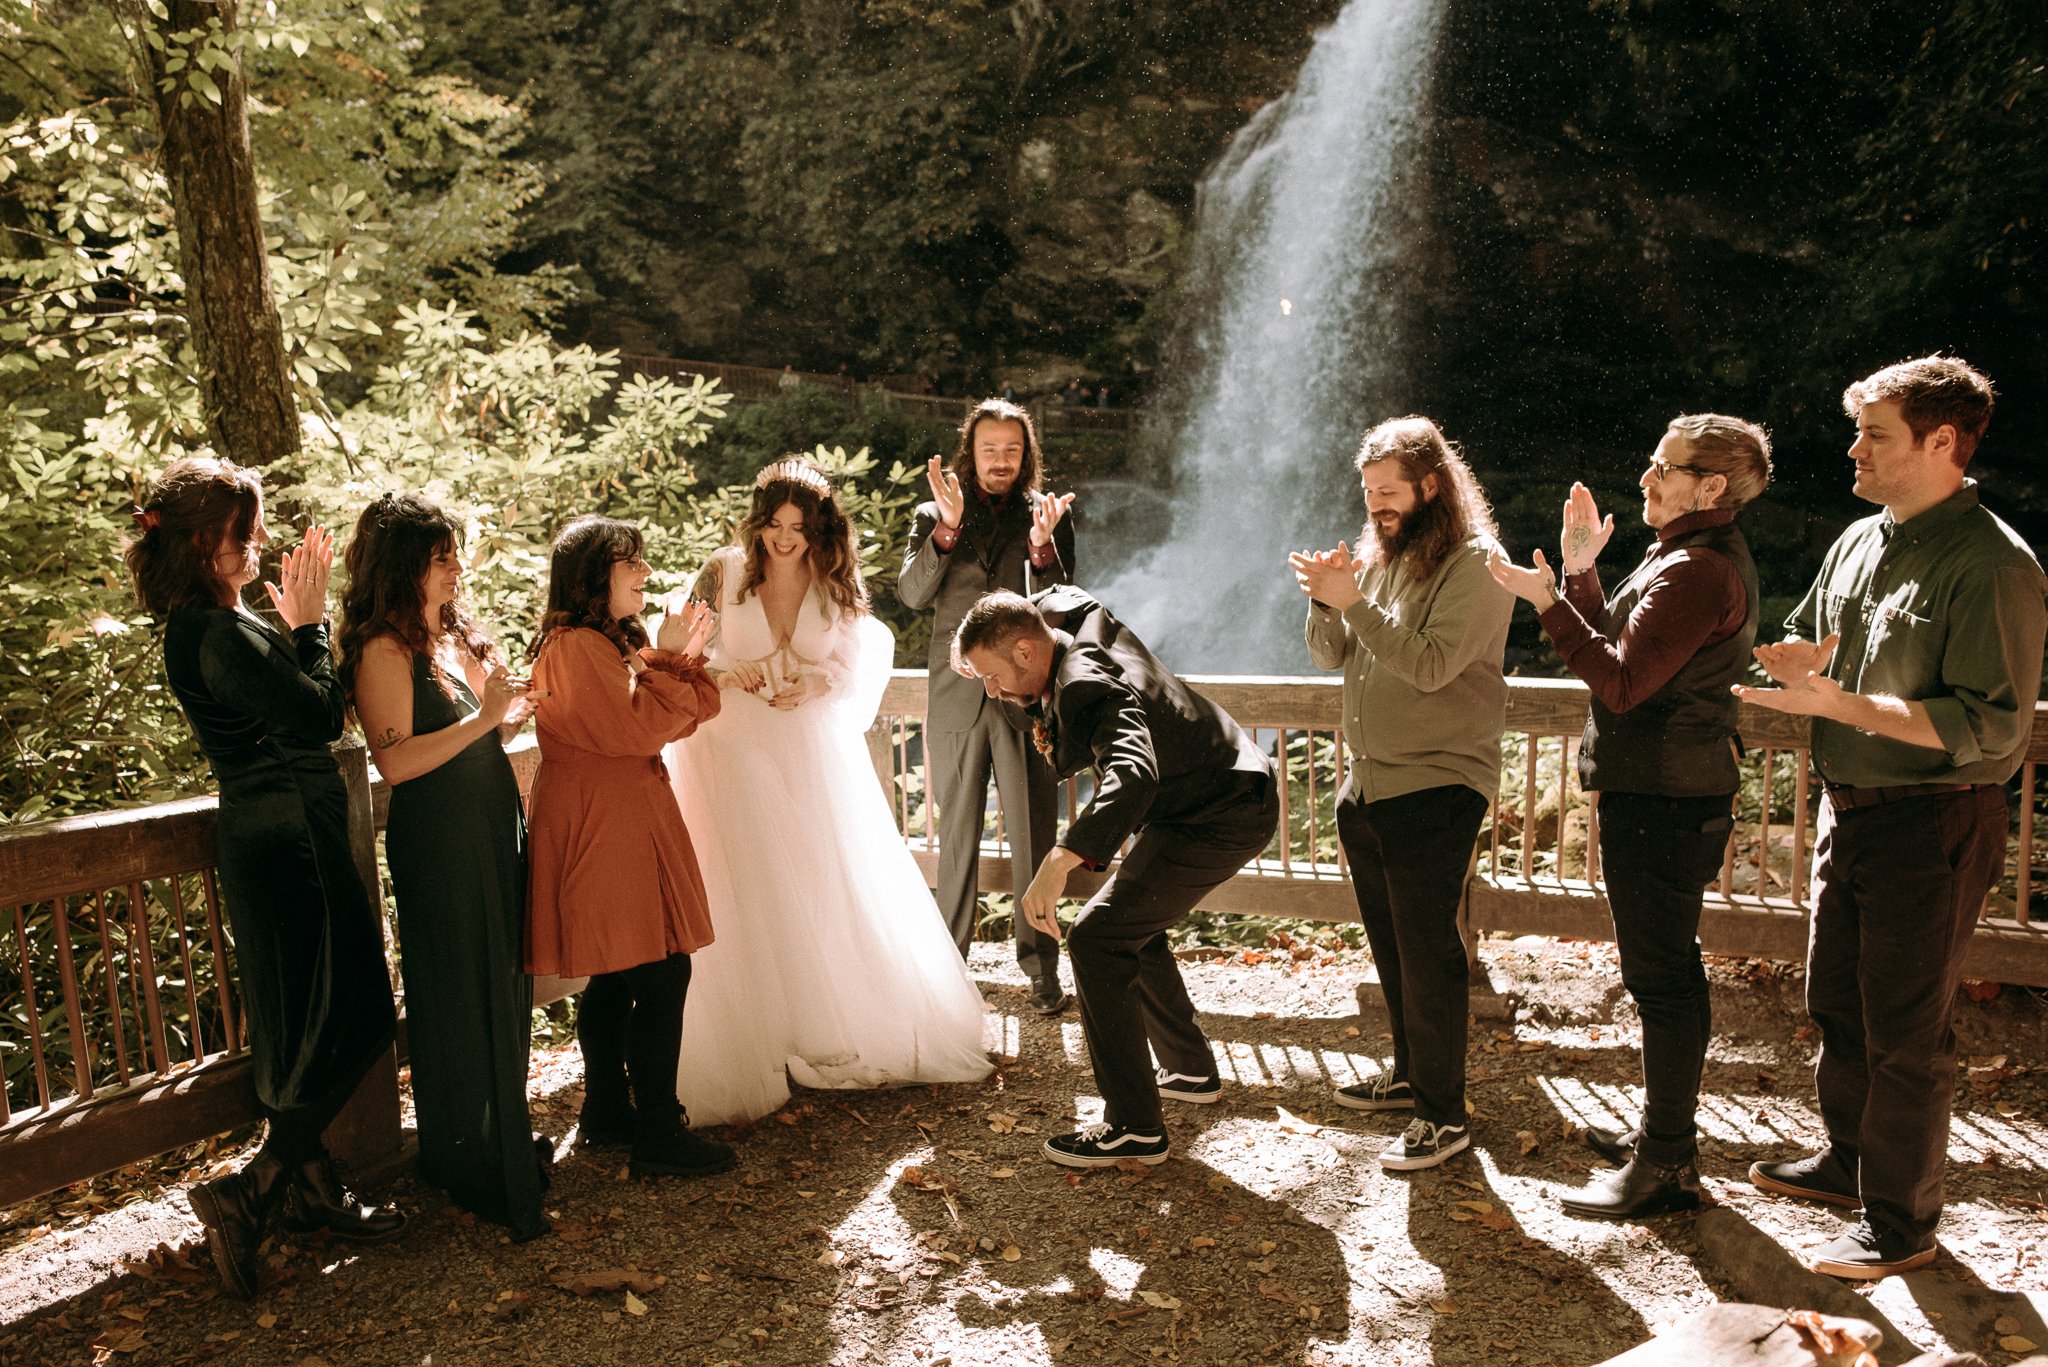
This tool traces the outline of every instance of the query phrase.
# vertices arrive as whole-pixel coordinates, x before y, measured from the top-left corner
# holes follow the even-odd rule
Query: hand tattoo
[[[1567,557],[1574,557],[1585,550],[1591,539],[1591,531],[1582,526],[1573,528],[1568,535]]]

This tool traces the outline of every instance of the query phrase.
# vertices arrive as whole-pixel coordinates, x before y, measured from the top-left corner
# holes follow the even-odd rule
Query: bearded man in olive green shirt
[[[1456,912],[1480,825],[1498,785],[1507,696],[1502,659],[1514,598],[1487,571],[1488,550],[1497,547],[1491,513],[1469,468],[1430,419],[1410,417],[1383,422],[1366,435],[1356,460],[1368,516],[1355,561],[1348,549],[1289,557],[1301,587],[1310,599],[1304,638],[1317,667],[1344,670],[1342,722],[1352,762],[1336,805],[1336,822],[1392,1025],[1394,1056],[1390,1070],[1336,1092],[1334,1101],[1353,1110],[1414,1112],[1405,1133],[1378,1156],[1382,1166],[1401,1172],[1436,1166],[1469,1146],[1465,1087],[1469,978]]]
[[[1977,485],[1964,472],[1992,415],[1991,382],[1956,357],[1931,356],[1891,366],[1847,388],[1843,405],[1857,425],[1854,492],[1885,510],[1850,527],[1832,547],[1812,588],[1786,624],[1792,639],[1754,651],[1779,688],[1736,688],[1737,694],[1768,708],[1813,716],[1812,755],[1825,787],[1816,840],[1806,1002],[1821,1035],[1815,1086],[1829,1145],[1819,1153],[1750,1168],[1758,1189],[1862,1209],[1863,1220],[1808,1259],[1815,1271],[1871,1280],[1933,1261],[1957,1053],[1952,1011],[1964,960],[1984,898],[2003,869],[2008,819],[2003,785],[2022,763],[2039,695],[2048,610],[2041,567],[2022,539],[1980,504]]]

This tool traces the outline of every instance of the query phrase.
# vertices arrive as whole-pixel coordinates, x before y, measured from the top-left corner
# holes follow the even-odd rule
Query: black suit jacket
[[[1153,656],[1140,639],[1083,589],[1063,584],[1032,597],[1054,630],[1055,652],[1050,699],[1039,707],[1049,732],[1053,766],[1063,779],[1089,767],[1098,773],[1095,797],[1071,822],[1060,844],[1099,869],[1142,826],[1163,822],[1194,824],[1272,779],[1272,764],[1225,710],[1195,692]]]
[[[951,553],[941,553],[930,539],[939,522],[933,502],[918,506],[897,588],[899,599],[912,610],[935,612],[928,656],[927,726],[944,731],[966,731],[975,726],[984,705],[993,706],[978,681],[962,677],[951,668],[950,645],[959,621],[983,594],[1001,588],[1027,595],[1071,578],[1074,561],[1074,513],[1063,518],[1053,533],[1054,563],[1042,572],[1031,569],[1028,552],[1032,510],[1045,495],[1038,493],[1007,499],[1000,505],[987,504],[969,493],[958,542]]]

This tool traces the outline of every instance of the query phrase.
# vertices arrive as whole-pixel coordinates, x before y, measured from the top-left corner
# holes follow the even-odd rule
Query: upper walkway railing
[[[897,407],[913,410],[950,425],[960,422],[978,399],[938,396],[889,384],[890,377],[864,383],[842,375],[624,353],[619,358],[623,370],[658,378],[681,379],[698,376],[718,380],[723,390],[745,400],[768,398],[796,387],[823,391],[851,407],[863,392],[877,393]],[[1067,404],[1051,398],[1040,397],[1020,401],[1030,412],[1039,433],[1050,436],[1084,432],[1128,432],[1136,426],[1139,409],[1083,403]]]
[[[0,1206],[255,1120],[246,1043],[213,866],[214,799],[205,798],[0,829],[0,925],[12,930],[14,970],[0,986]],[[1584,687],[1572,681],[1511,679],[1501,792],[1474,854],[1464,913],[1469,930],[1610,939],[1592,806],[1573,778],[1572,758],[1588,706]],[[1282,829],[1264,855],[1205,902],[1215,912],[1347,921],[1356,915],[1333,814],[1344,776],[1340,687],[1334,679],[1196,678],[1192,682],[1239,718],[1282,764]],[[1740,722],[1749,751],[1734,838],[1701,922],[1701,942],[1711,952],[1797,960],[1805,954],[1807,882],[1817,787],[1808,778],[1804,720],[1746,707]],[[2035,897],[2037,773],[2048,752],[2048,706],[2038,711],[2018,786],[2018,816],[2005,874],[1990,898],[1965,967],[1968,978],[2048,986],[2048,926],[2030,914]],[[907,669],[891,680],[869,747],[908,846],[931,880],[938,860],[921,738],[927,676]],[[339,750],[351,791],[358,864],[375,880],[374,830],[382,826],[386,794],[355,744]],[[396,1135],[396,1085],[388,1068],[343,1119],[373,1143]],[[1010,855],[997,810],[984,830],[983,887],[1010,890]],[[529,787],[537,753],[524,737],[512,754],[523,790]],[[1068,788],[1069,811],[1087,795],[1086,775]],[[1101,876],[1076,874],[1069,891],[1088,892]],[[561,987],[537,985],[542,1000]]]

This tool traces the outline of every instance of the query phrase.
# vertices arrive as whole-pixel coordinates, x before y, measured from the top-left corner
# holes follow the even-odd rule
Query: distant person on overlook
[[[1718,874],[1730,836],[1739,774],[1738,703],[1728,689],[1746,677],[1757,628],[1759,581],[1735,513],[1764,491],[1771,474],[1769,438],[1762,428],[1737,418],[1705,413],[1671,421],[1640,479],[1643,522],[1657,533],[1642,561],[1605,595],[1594,563],[1614,530],[1613,516],[1602,519],[1589,489],[1575,483],[1564,506],[1561,536],[1562,594],[1540,549],[1533,570],[1514,567],[1498,553],[1489,564],[1495,580],[1538,609],[1544,631],[1593,695],[1578,759],[1582,787],[1598,794],[1599,850],[1624,981],[1641,1019],[1644,1096],[1641,1124],[1629,1133],[1589,1129],[1587,1144],[1621,1169],[1561,1198],[1566,1211],[1621,1220],[1696,1208],[1699,1203],[1695,1112],[1711,1027],[1710,995],[1697,937],[1705,884]]]
[[[1359,1110],[1413,1110],[1415,1119],[1378,1160],[1393,1171],[1434,1167],[1469,1146],[1465,1090],[1470,970],[1456,914],[1481,821],[1497,789],[1507,696],[1502,665],[1514,598],[1487,573],[1487,556],[1497,545],[1491,511],[1472,472],[1430,419],[1405,416],[1368,431],[1356,459],[1367,513],[1356,558],[1346,547],[1289,557],[1307,597],[1306,645],[1317,667],[1343,670],[1342,724],[1353,761],[1336,805],[1336,822],[1391,1021],[1395,1056],[1390,1070],[1336,1092],[1338,1104]]]
[[[1029,412],[1004,399],[987,399],[966,417],[950,464],[934,455],[926,469],[933,498],[917,507],[896,592],[913,611],[933,611],[925,740],[939,822],[940,848],[937,900],[964,958],[979,919],[979,853],[989,780],[993,772],[1012,853],[1011,888],[1019,894],[1055,840],[1057,781],[1049,765],[1026,740],[1029,719],[951,668],[951,642],[956,625],[980,596],[1000,588],[1025,595],[1072,579],[1074,562],[1073,496],[1042,493],[1042,450]],[[1030,981],[1033,1006],[1042,1014],[1057,1014],[1068,1002],[1058,977],[1058,940],[1033,928],[1021,914],[1012,915],[1017,961]]]
[[[1856,424],[1854,492],[1883,510],[1850,526],[1831,548],[1808,594],[1787,620],[1788,639],[1753,652],[1778,688],[1736,687],[1738,695],[1775,710],[1812,716],[1811,756],[1824,784],[1814,855],[1806,1001],[1821,1038],[1814,1079],[1828,1146],[1797,1159],[1751,1165],[1758,1189],[1862,1210],[1861,1220],[1808,1258],[1816,1272],[1872,1280],[1934,1261],[1957,1055],[1953,1007],[1978,915],[2003,866],[2009,819],[2003,787],[2023,761],[2038,698],[2048,614],[2041,566],[2020,536],[1983,506],[1966,470],[1991,419],[1994,391],[1988,378],[1955,356],[1929,356],[1890,366],[1847,387],[1842,404]]]

